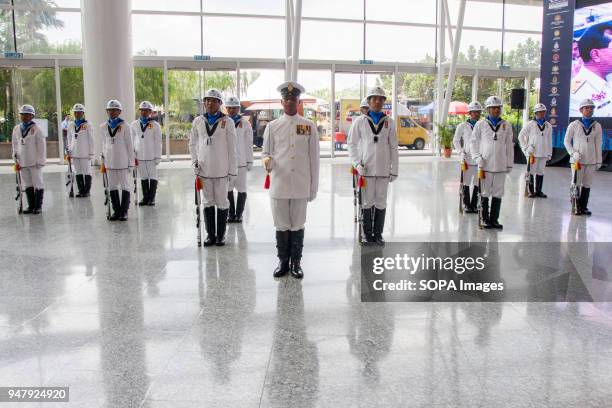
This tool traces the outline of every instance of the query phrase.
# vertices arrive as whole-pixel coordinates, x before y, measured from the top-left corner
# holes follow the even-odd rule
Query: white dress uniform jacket
[[[135,166],[135,154],[133,146],[133,136],[132,129],[127,122],[124,121],[113,130],[111,130],[106,121],[100,125],[100,133],[102,137],[102,150],[106,168],[113,170],[126,170]]]
[[[206,117],[202,116],[196,117],[192,124],[189,146],[192,162],[198,162],[199,170],[199,176],[205,178],[221,178],[237,175],[236,144],[236,133],[234,124],[231,118],[226,115],[221,115],[212,126],[209,126]]]
[[[94,153],[94,130],[92,125],[86,121],[79,126],[78,130],[75,122],[71,121],[68,125],[67,129],[68,135],[68,149],[70,152],[72,157],[76,159],[89,159]]]
[[[564,145],[570,156],[576,151],[580,154],[579,162],[583,165],[602,164],[602,127],[598,122],[593,121],[589,129],[585,129],[581,120],[575,120],[568,125],[564,141]],[[575,160],[572,156],[569,161],[574,164]]]
[[[355,119],[349,131],[348,142],[348,148],[351,161],[355,167],[362,165],[365,169],[365,177],[383,177],[398,176],[398,147],[395,124],[392,118],[385,116],[379,121],[378,125],[374,125],[372,119],[366,115],[361,115]],[[371,127],[372,125],[376,129],[382,126],[379,133],[377,142],[374,142],[375,135]]]
[[[41,167],[46,165],[46,141],[44,135],[40,129],[36,124],[32,124],[22,136],[21,125],[16,125],[13,130],[12,135],[12,140],[13,156],[16,157],[19,164],[22,168],[33,167]]]
[[[134,141],[133,141],[136,157],[140,161],[146,161],[161,160],[162,150],[162,129],[159,123],[153,120],[149,120],[143,132],[140,120],[134,120],[131,125],[134,136]]]
[[[495,128],[487,118],[478,122],[474,127],[471,150],[475,162],[480,156],[483,160],[482,168],[485,172],[498,173],[510,171],[513,166],[514,157],[513,134],[510,124],[504,120],[500,120]]]
[[[453,144],[456,150],[464,153],[465,160],[468,165],[475,165],[471,152],[471,143],[473,130],[473,126],[468,121],[464,121],[457,126],[453,139]]]
[[[285,114],[279,118],[269,123],[265,130],[262,154],[262,158],[271,157],[270,168],[270,197],[274,199],[308,199],[316,195],[318,191],[319,177],[319,140],[317,128],[313,122],[297,114],[292,116]]]
[[[530,120],[523,128],[519,134],[519,142],[522,150],[527,155],[526,151],[530,146],[534,148],[533,156],[536,158],[546,158],[552,156],[552,126],[546,120],[542,129],[535,120]]]
[[[236,143],[237,163],[238,168],[245,167],[253,162],[253,132],[250,123],[246,118],[242,117],[235,126],[237,145]]]

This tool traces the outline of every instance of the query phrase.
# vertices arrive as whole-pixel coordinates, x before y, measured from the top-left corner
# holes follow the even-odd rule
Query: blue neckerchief
[[[212,126],[221,115],[221,113],[222,112],[218,111],[214,114],[210,114],[206,113],[203,115],[205,116],[207,120],[209,125]]]
[[[543,126],[545,122],[545,119],[537,119],[536,117],[535,121],[540,125],[538,126]]]
[[[119,117],[118,117],[114,119],[108,119],[108,121],[107,122],[111,129],[113,130],[119,126],[123,121],[124,120]]]
[[[30,121],[25,123],[23,122],[20,124],[22,133],[26,132],[26,131],[30,126],[34,124],[34,122],[32,121]]]
[[[593,123],[593,119],[591,118],[582,117],[581,119],[580,119],[585,128],[588,129],[591,125]]]
[[[497,126],[498,123],[502,120],[501,117],[493,117],[489,115],[488,114],[487,119],[494,125],[492,126]]]
[[[231,117],[234,122],[236,126],[237,125],[241,118],[241,115],[235,115],[231,116]]]
[[[75,125],[77,128],[81,126],[82,124],[86,122],[87,121],[83,118],[84,119],[76,119],[75,121]]]
[[[147,125],[150,120],[150,118],[148,117],[142,117],[142,115],[139,119],[140,122],[142,126]]]
[[[468,123],[470,123],[472,127],[475,126],[476,122],[477,124],[477,121],[470,118],[470,119],[467,120]]]
[[[375,125],[379,125],[378,124],[383,115],[383,111],[375,112],[369,109],[368,114],[373,121]]]

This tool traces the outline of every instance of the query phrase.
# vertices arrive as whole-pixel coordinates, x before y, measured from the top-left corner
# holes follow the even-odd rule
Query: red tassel
[[[356,168],[352,166],[351,167],[351,171],[352,175],[356,176],[358,173]]]
[[[358,184],[360,188],[366,187],[365,186],[365,178],[362,176],[360,176],[359,179]]]
[[[270,187],[270,174],[267,174],[265,180],[264,185],[264,189],[269,189]]]
[[[196,177],[196,190],[199,191],[202,189],[201,179],[198,177]]]

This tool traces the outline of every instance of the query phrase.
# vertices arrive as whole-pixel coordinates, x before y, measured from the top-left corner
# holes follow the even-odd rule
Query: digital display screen
[[[571,73],[569,112],[569,117],[577,117],[581,116],[579,109],[580,103],[585,99],[592,99],[595,104],[594,117],[603,118],[612,117],[612,2],[585,6],[578,4],[574,13],[573,26]],[[552,46],[559,46],[557,43]]]

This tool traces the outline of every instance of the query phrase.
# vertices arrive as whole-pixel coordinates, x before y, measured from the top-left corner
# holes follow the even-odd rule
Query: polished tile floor
[[[612,407],[612,307],[607,303],[361,303],[359,296],[359,251],[355,248],[351,184],[346,159],[322,160],[320,193],[309,208],[303,266],[307,277],[301,282],[288,278],[276,281],[270,276],[275,263],[274,232],[261,167],[253,169],[244,225],[230,225],[226,248],[196,248],[191,170],[183,163],[162,163],[157,207],[131,211],[128,223],[110,223],[105,220],[100,176],[96,174],[91,199],[68,199],[62,185],[64,174],[49,166],[44,175],[47,188],[43,216],[17,216],[14,204],[14,177],[8,168],[0,168],[0,386],[70,386],[70,404],[0,404],[4,406],[37,407],[295,407]],[[457,211],[457,161],[407,156],[401,159],[400,179],[391,186],[385,237],[391,241],[454,241],[491,239],[486,231],[479,231],[474,216],[460,216]],[[607,241],[612,234],[612,173],[596,173],[591,203],[592,217],[571,219],[568,209],[568,169],[549,168],[545,183],[548,200],[526,200],[522,195],[522,166],[517,166],[507,183],[502,215],[505,230],[497,235],[499,241]]]

